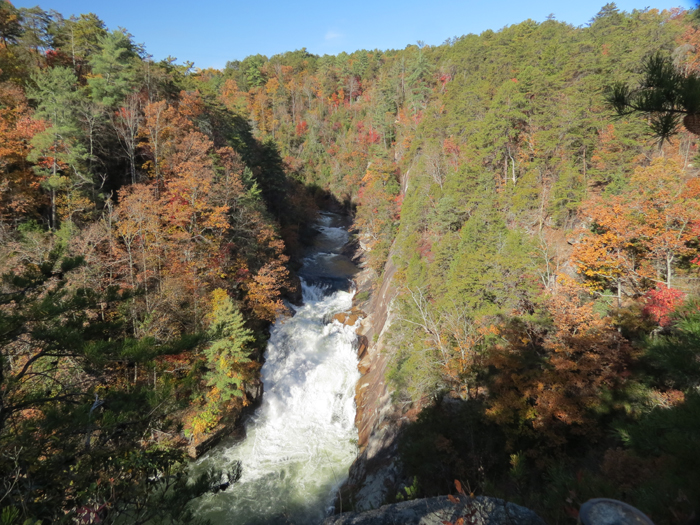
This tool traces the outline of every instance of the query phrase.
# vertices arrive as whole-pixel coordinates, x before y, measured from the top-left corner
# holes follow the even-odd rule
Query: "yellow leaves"
[[[210,401],[215,402],[219,400],[221,396],[221,392],[220,389],[215,386],[211,388],[209,392],[208,397]]]
[[[280,84],[277,78],[273,77],[271,78],[270,78],[266,84],[265,88],[268,95],[272,96],[276,95],[276,94],[280,87]]]
[[[211,309],[210,318],[216,317],[217,312],[221,310],[225,303],[229,298],[228,293],[223,288],[217,288],[211,292],[211,300],[210,298]]]

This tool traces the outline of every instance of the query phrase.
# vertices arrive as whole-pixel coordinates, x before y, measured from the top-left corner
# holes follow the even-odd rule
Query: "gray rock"
[[[650,518],[634,507],[623,502],[616,500],[604,498],[596,498],[588,501],[582,505],[579,514],[579,521],[584,525],[654,525]]]
[[[359,513],[347,513],[327,518],[322,525],[441,525],[446,521],[453,523],[463,516],[465,525],[545,525],[544,521],[532,511],[524,507],[495,498],[485,497],[469,498],[461,495],[457,504],[450,502],[446,496],[415,500],[384,506],[378,509]]]

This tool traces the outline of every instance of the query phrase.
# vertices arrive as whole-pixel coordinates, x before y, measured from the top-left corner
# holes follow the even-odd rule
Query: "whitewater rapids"
[[[357,367],[354,328],[336,322],[325,323],[333,314],[349,309],[352,304],[352,293],[341,290],[334,291],[320,279],[319,284],[303,284],[303,304],[291,318],[280,318],[272,329],[261,374],[264,386],[263,403],[246,423],[246,436],[242,441],[221,444],[194,465],[194,473],[212,467],[224,469],[239,460],[242,465],[242,478],[226,491],[204,496],[198,502],[197,517],[210,519],[215,525],[228,524],[242,525],[287,523],[304,524],[319,523],[328,513],[356,455],[357,431],[354,424],[356,410],[354,401],[355,385],[360,377]],[[300,272],[307,280],[310,267],[317,276],[319,265],[328,268],[325,262],[337,259],[340,248],[347,240],[347,231],[332,225],[333,217],[323,216],[319,229],[321,233],[317,250],[304,263],[308,273]]]

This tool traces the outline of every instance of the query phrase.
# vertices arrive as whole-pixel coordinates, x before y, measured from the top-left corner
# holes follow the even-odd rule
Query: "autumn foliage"
[[[668,327],[671,323],[671,315],[683,302],[686,294],[677,289],[670,288],[660,285],[660,286],[647,292],[644,297],[645,301],[643,311],[644,314],[650,317],[661,327]]]
[[[404,422],[421,412],[400,446],[414,494],[453,490],[455,477],[476,492],[485,490],[538,508],[552,524],[571,519],[579,500],[610,495],[640,506],[662,525],[687,522],[700,494],[697,384],[700,200],[696,137],[684,132],[662,146],[650,140],[648,122],[631,115],[613,121],[603,95],[618,80],[634,85],[644,59],[661,52],[685,75],[698,71],[700,34],[690,12],[647,9],[624,13],[609,3],[582,28],[551,19],[450,39],[443,44],[317,56],[304,49],[268,57],[256,54],[217,70],[145,58],[126,31],[109,31],[95,14],[67,18],[37,8],[25,11],[0,0],[0,266],[4,275],[0,312],[2,346],[1,407],[14,406],[0,430],[0,466],[12,479],[6,501],[27,519],[73,519],[81,508],[157,509],[162,520],[177,508],[156,507],[154,494],[180,494],[152,488],[177,461],[179,450],[235,419],[249,399],[269,324],[282,315],[318,205],[344,211],[355,220],[353,238],[374,278],[371,291],[386,290],[389,322],[381,337],[387,380]]]

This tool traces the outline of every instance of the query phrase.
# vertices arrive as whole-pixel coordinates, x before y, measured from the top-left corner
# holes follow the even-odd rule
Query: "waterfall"
[[[354,345],[356,336],[353,328],[334,322],[325,325],[324,320],[351,307],[352,293],[340,290],[334,291],[327,285],[311,283],[307,272],[303,286],[303,304],[291,318],[280,318],[273,327],[261,373],[264,385],[263,404],[246,423],[246,436],[242,441],[217,446],[193,467],[195,472],[211,467],[225,467],[239,460],[242,465],[242,478],[225,492],[203,496],[198,502],[197,515],[218,524],[292,523],[309,524],[321,522],[331,506],[356,454],[357,431],[354,425],[355,409],[354,401],[355,385],[360,377]],[[325,216],[320,228],[324,252],[317,251],[308,258],[305,268],[314,267],[336,254],[347,240],[347,234],[343,229],[330,226],[331,217]]]

